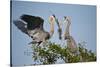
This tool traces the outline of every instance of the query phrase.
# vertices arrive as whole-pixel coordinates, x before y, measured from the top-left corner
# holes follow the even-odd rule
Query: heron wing
[[[43,29],[43,24],[44,20],[40,17],[28,15],[25,14],[20,17],[20,18],[27,23],[27,27],[29,30],[33,30],[37,28]]]
[[[12,22],[16,25],[14,26],[18,26],[16,27],[23,32],[23,33],[28,34],[27,29],[25,26],[26,24],[19,20],[15,20]]]

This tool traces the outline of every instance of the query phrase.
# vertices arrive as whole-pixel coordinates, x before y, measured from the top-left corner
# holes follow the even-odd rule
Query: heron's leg
[[[39,43],[35,40],[33,40],[33,41],[28,44],[34,44]]]

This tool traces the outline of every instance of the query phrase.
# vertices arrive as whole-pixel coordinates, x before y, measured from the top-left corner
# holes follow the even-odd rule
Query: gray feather
[[[23,21],[18,20],[14,20],[13,22],[17,28],[23,32],[23,33],[28,34],[26,25],[27,24],[23,23]]]

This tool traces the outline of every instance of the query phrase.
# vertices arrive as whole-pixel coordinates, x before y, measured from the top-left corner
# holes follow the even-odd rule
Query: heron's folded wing
[[[20,17],[20,18],[26,22],[27,23],[27,27],[30,31],[31,30],[38,28],[43,29],[43,24],[44,20],[40,17],[28,15],[25,14]]]
[[[13,22],[17,28],[23,32],[23,33],[28,34],[27,29],[25,26],[26,24],[19,20],[14,20]]]

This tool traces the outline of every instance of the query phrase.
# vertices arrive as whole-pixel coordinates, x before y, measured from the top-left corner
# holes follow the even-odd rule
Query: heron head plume
[[[64,19],[71,20],[71,16],[64,16]]]

